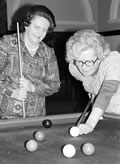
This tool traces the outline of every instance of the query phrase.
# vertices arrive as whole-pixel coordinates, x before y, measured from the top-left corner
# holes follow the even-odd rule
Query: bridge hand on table
[[[86,123],[84,124],[80,124],[78,128],[79,128],[79,133],[80,135],[89,133],[93,131],[95,129],[93,127]]]

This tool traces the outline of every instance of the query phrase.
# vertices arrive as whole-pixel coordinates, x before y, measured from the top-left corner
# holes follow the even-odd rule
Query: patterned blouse
[[[27,97],[27,98],[24,103],[25,113],[26,117],[28,117],[41,116],[46,115],[45,102],[45,97],[51,95],[59,90],[60,86],[60,82],[59,73],[56,57],[53,49],[47,46],[44,42],[40,42],[39,47],[35,55],[32,57],[26,47],[23,39],[23,35],[21,32],[20,36],[21,58],[22,58],[23,68],[22,74],[26,79],[30,80],[35,87],[35,91],[33,92],[28,92]],[[11,96],[10,91],[11,93],[11,89],[15,89],[19,87],[20,69],[20,65],[18,51],[17,34],[12,34],[10,35],[5,35],[1,38],[0,43],[0,115],[2,119],[11,118],[22,117],[23,115],[23,105],[22,101],[19,101],[10,97]]]

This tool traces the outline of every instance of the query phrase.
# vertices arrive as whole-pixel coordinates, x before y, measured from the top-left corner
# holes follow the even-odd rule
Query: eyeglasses
[[[96,60],[90,60],[92,61],[88,60],[87,60],[84,62],[80,60],[78,61],[79,60],[74,60],[74,64],[77,66],[83,66],[84,64],[89,67],[94,66],[94,65],[98,59],[97,57]]]

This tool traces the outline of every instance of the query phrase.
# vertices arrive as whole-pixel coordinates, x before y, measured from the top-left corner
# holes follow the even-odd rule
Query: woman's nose
[[[86,70],[86,66],[87,67],[85,63],[84,62],[82,66],[84,70],[85,68]]]

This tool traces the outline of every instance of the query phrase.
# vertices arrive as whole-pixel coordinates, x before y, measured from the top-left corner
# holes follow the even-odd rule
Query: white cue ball
[[[62,152],[63,150],[63,155],[68,158],[72,158],[76,153],[76,149],[72,144],[68,144],[64,146]]]
[[[78,137],[80,133],[79,132],[79,128],[76,126],[75,126],[70,129],[70,133],[72,137]]]

